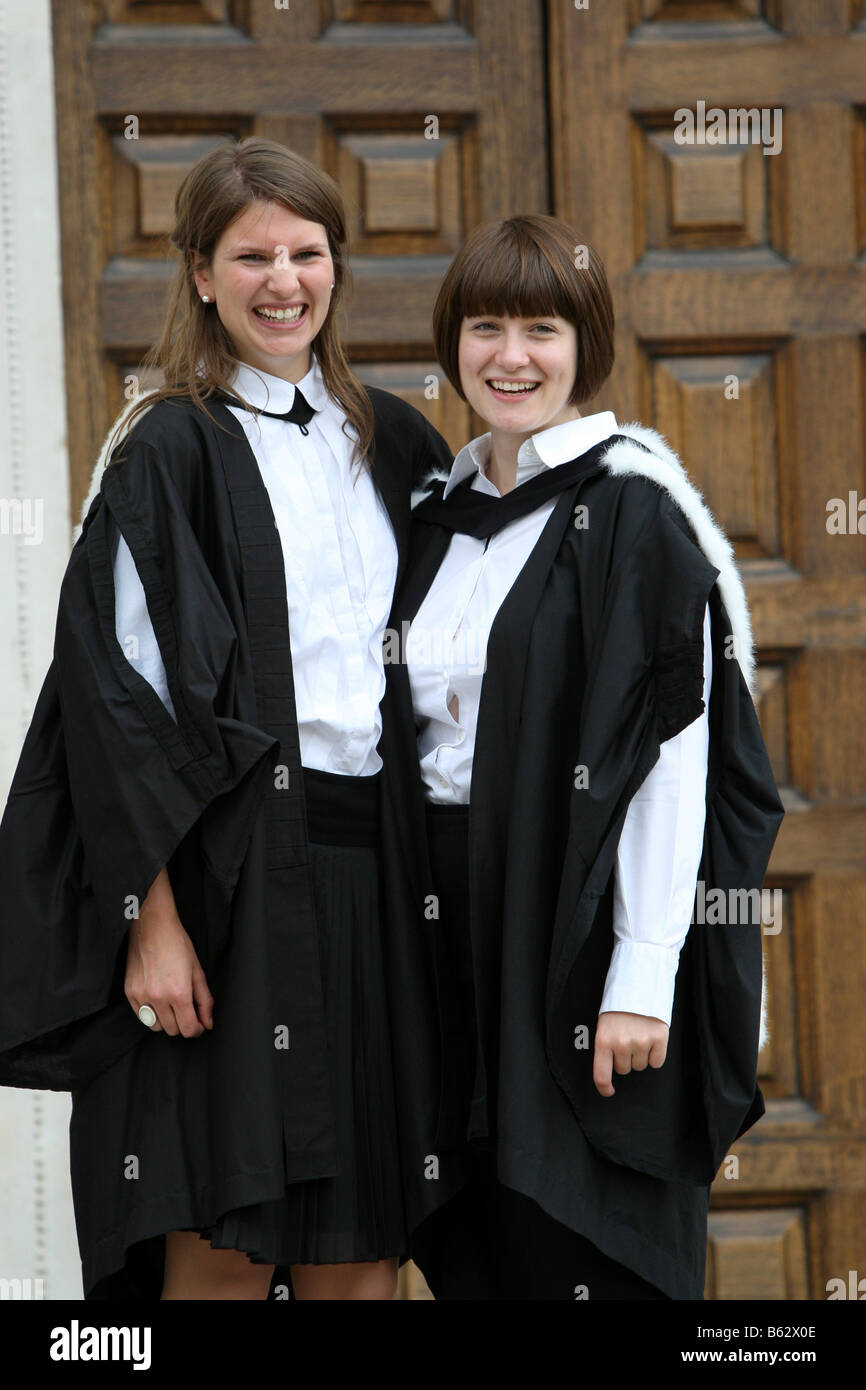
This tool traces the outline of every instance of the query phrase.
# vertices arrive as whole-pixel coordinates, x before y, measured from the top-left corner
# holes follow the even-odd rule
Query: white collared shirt
[[[350,424],[343,433],[344,412],[329,396],[314,354],[311,369],[297,385],[315,412],[305,437],[297,426],[228,405],[244,429],[259,466],[277,524],[285,564],[291,650],[302,764],[311,768],[349,775],[370,776],[383,766],[376,749],[381,732],[380,702],[385,688],[383,637],[392,601],[397,569],[397,549],[390,520],[368,470],[351,469],[352,442],[358,437]],[[114,565],[116,633],[122,647],[133,633],[138,639],[137,669],[153,686],[172,715],[176,718],[138,572],[125,541],[120,537]],[[294,401],[294,384],[240,362],[232,380],[233,388],[254,406],[277,412],[289,411]]]
[[[708,606],[704,623],[704,713],[677,736],[663,743],[658,761],[630,803],[618,847],[615,874],[613,920],[615,943],[600,1010],[640,1013],[670,1022],[678,957],[690,923],[703,840],[708,749],[708,708],[712,663]],[[427,799],[440,804],[466,804],[469,800],[477,720],[488,639],[494,618],[525,564],[558,500],[553,498],[485,540],[455,532],[441,566],[408,632],[406,655],[416,717],[421,770]],[[518,451],[517,486],[541,471],[577,457],[619,430],[614,413],[605,411],[552,427],[525,440]],[[489,433],[470,442],[457,454],[443,496],[469,476],[474,490],[500,495],[486,473],[492,438]]]

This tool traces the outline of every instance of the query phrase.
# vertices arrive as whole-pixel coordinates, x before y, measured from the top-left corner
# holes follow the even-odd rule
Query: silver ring
[[[138,1016],[141,1022],[150,1028],[157,1022],[157,1016],[151,1005],[143,1004],[138,1011]]]

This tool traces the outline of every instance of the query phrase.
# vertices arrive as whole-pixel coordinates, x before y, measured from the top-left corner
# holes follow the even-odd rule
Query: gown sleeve
[[[150,422],[148,439],[132,434],[123,462],[107,466],[60,585],[53,657],[20,755],[0,827],[0,880],[5,885],[0,914],[0,1084],[68,1090],[88,1080],[145,1032],[122,994],[127,928],[160,871],[178,851],[203,863],[202,882],[220,911],[220,930],[229,930],[231,900],[280,743],[255,724],[255,704],[238,691],[239,629],[205,558],[193,520],[192,490],[208,465],[199,445],[161,440]],[[114,526],[124,538],[140,577],[175,716],[125,655],[116,633],[112,539]],[[209,500],[209,544],[228,546],[231,523]]]
[[[704,712],[685,729],[661,745],[659,759],[630,802],[617,850],[614,886],[613,927],[615,942],[599,1012],[626,1011],[660,1019],[670,1025],[678,957],[688,933],[704,837],[709,741],[709,701],[712,678],[711,630],[708,604],[704,618]]]
[[[615,1097],[600,1096],[593,1082],[593,1048],[575,1048],[575,1024],[598,1018],[607,971],[616,945],[612,922],[617,850],[630,803],[658,762],[664,745],[695,723],[703,713],[705,617],[709,602],[714,653],[704,825],[698,875],[707,892],[737,904],[758,901],[775,837],[784,815],[751,694],[736,655],[735,631],[722,591],[722,578],[733,609],[747,609],[741,580],[718,546],[724,572],[703,552],[689,518],[649,479],[627,478],[600,516],[609,529],[578,558],[586,659],[576,754],[569,759],[589,769],[588,782],[571,792],[569,831],[547,967],[546,1028],[548,1062],[591,1144],[608,1159],[656,1177],[702,1186],[711,1183],[731,1143],[761,1116],[764,1104],[757,1077],[762,989],[762,926],[748,911],[721,929],[710,920],[691,923],[678,959],[665,1065],[618,1077]]]

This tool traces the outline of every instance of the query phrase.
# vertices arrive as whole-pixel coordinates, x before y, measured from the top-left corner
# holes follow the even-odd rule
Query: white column
[[[72,545],[66,429],[52,41],[49,0],[0,0],[0,651],[0,788],[3,804],[51,655],[59,586]],[[83,1297],[68,1170],[69,1095],[0,1087],[0,1280],[18,1280],[47,1299]]]

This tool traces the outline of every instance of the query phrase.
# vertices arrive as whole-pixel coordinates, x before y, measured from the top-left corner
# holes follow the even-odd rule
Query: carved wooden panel
[[[781,893],[780,930],[764,931],[770,1038],[758,1062],[768,1113],[737,1145],[713,1184],[707,1298],[825,1298],[827,1281],[857,1267],[866,1239],[866,1071],[858,1020],[866,987],[862,926],[866,888],[866,550],[857,525],[857,502],[866,495],[863,441],[866,436],[866,282],[863,275],[866,211],[864,6],[841,0],[636,0],[632,5],[551,9],[551,96],[559,137],[553,142],[554,208],[600,249],[617,286],[617,364],[594,407],[649,421],[668,438],[729,536],[747,589],[758,654],[759,717],[786,810],[764,887]],[[778,153],[765,155],[757,142],[679,143],[677,114],[701,101],[726,113],[743,109],[781,118]],[[827,527],[832,501],[850,523],[835,534]]]
[[[113,166],[110,181],[114,234],[112,254],[121,257],[165,257],[167,237],[173,224],[173,204],[177,187],[193,165],[212,149],[223,144],[233,132],[226,131],[219,133],[182,134],[165,132],[128,138],[122,133],[110,136]]]
[[[632,22],[660,22],[697,23],[739,22],[764,18],[765,0],[632,0],[631,6]]]
[[[390,391],[400,396],[425,414],[445,438],[465,442],[472,438],[472,417],[469,408],[458,396],[447,380],[435,358],[425,362],[400,363],[392,362],[378,364],[366,363],[359,366],[359,375],[365,384]]]
[[[454,256],[465,235],[466,207],[465,189],[474,187],[477,175],[474,163],[475,145],[470,131],[437,129],[432,139],[418,131],[415,121],[403,131],[359,130],[337,125],[330,127],[329,161],[346,200],[351,242],[357,256],[403,253]]]
[[[710,352],[652,356],[647,366],[648,414],[683,461],[710,508],[733,543],[737,559],[779,558],[781,544],[778,477],[780,462],[774,425],[777,387],[772,354],[746,351],[722,355]]]
[[[329,6],[334,22],[345,23],[432,24],[451,22],[460,23],[468,7],[464,0],[330,0]]]
[[[853,179],[855,200],[854,211],[854,231],[855,253],[861,257],[866,250],[866,180],[863,176],[863,172],[866,168],[866,106],[859,106],[852,112],[852,132],[851,151],[854,174]]]
[[[247,0],[105,0],[105,19],[117,24],[188,25],[206,24],[211,25],[226,25],[237,21],[245,12]]]
[[[777,782],[784,786],[790,786],[792,779],[789,756],[790,704],[787,677],[787,663],[783,657],[775,661],[766,654],[756,673],[756,680],[758,691],[756,702],[762,733],[769,753]]]
[[[766,972],[768,1039],[759,1057],[758,1074],[761,1087],[768,1105],[781,1098],[799,1097],[802,1093],[802,1058],[809,1022],[806,1002],[798,997],[797,965],[808,960],[808,886],[802,890],[779,883],[774,875],[768,875],[764,890],[774,908],[763,927],[763,947]]]
[[[643,165],[636,175],[636,185],[645,189],[643,242],[646,250],[667,248],[684,249],[755,247],[768,243],[771,194],[770,184],[775,168],[772,156],[764,156],[759,143],[731,143],[721,146],[681,143],[677,138],[682,129],[671,113],[660,127],[653,120],[637,125],[635,156]],[[756,121],[743,118],[742,134],[744,138]]]
[[[722,1300],[802,1300],[810,1298],[807,1276],[806,1212],[800,1207],[786,1207],[773,1210],[733,1212],[710,1212],[705,1297]]]

